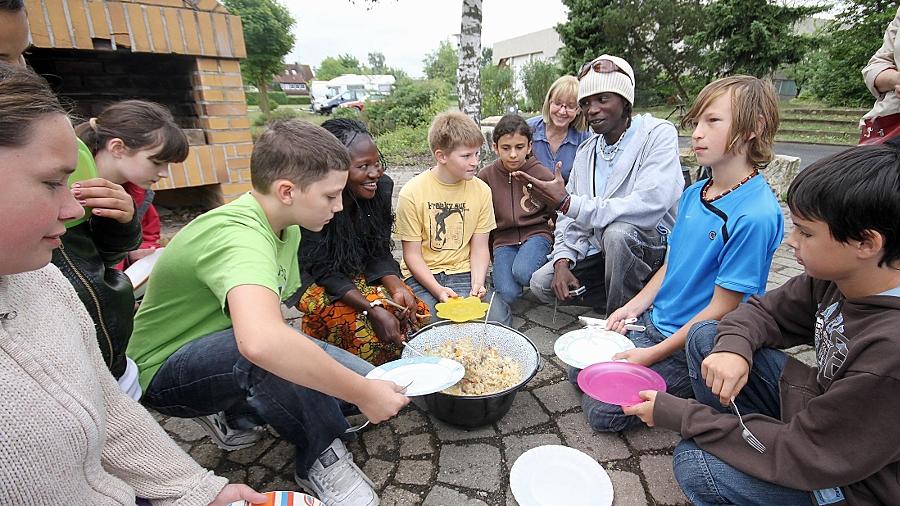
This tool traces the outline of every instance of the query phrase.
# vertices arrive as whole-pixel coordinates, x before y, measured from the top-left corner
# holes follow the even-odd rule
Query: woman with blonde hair
[[[546,167],[554,172],[559,163],[563,178],[567,183],[578,146],[592,134],[587,129],[587,123],[577,101],[579,82],[574,76],[562,76],[553,83],[547,93],[542,109],[542,114],[527,120],[533,131],[533,155]]]

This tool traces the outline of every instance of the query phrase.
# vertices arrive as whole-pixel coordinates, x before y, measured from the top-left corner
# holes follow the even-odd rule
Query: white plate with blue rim
[[[612,504],[614,494],[611,480],[605,470],[596,460],[584,453],[575,449],[559,445],[544,445],[525,451],[514,463],[510,472],[510,488],[519,506],[553,506],[557,505],[576,506],[608,506]]]
[[[635,348],[634,343],[622,334],[595,326],[590,326],[574,330],[559,337],[554,344],[554,352],[565,363],[578,369],[583,369],[596,363],[612,361],[615,354],[624,351]]]
[[[405,394],[410,397],[425,395],[441,391],[454,385],[462,379],[465,373],[463,365],[456,361],[444,358],[428,356],[405,358],[385,363],[369,372],[365,378],[391,381],[399,385],[408,385]]]

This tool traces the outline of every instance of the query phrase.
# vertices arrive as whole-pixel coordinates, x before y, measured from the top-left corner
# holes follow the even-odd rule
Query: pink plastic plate
[[[583,392],[600,401],[621,406],[631,406],[643,402],[639,395],[640,391],[649,390],[666,391],[666,384],[663,378],[656,372],[651,369],[641,365],[627,362],[603,362],[588,366],[580,372],[577,379],[579,386]]]

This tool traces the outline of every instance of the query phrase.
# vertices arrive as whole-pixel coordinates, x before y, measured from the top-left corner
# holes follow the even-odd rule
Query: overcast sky
[[[289,8],[297,23],[294,30],[296,41],[293,51],[284,59],[289,62],[299,61],[317,68],[324,57],[350,53],[366,64],[369,52],[382,52],[385,56],[385,63],[389,66],[401,68],[414,77],[422,77],[422,61],[426,55],[436,49],[442,41],[460,32],[461,0],[380,0],[369,8],[370,3],[359,0],[355,4],[347,0],[280,0]],[[482,46],[490,46],[497,41],[552,27],[566,20],[567,10],[559,0],[483,0]]]

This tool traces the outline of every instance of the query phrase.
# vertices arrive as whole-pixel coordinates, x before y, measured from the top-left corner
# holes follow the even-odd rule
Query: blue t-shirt
[[[567,183],[571,171],[578,146],[591,135],[591,131],[579,132],[574,128],[570,127],[566,137],[555,154],[551,152],[550,145],[546,135],[546,126],[541,114],[526,121],[533,130],[533,143],[532,152],[537,159],[554,174],[557,161],[562,161],[561,173]]]
[[[699,181],[684,191],[679,204],[678,217],[669,240],[669,250],[665,277],[653,304],[651,319],[656,328],[669,337],[704,308],[712,298],[715,285],[744,294],[744,301],[751,295],[764,293],[773,256],[784,235],[783,215],[778,202],[761,173],[730,193],[713,202],[702,202],[700,195],[706,180]]]

